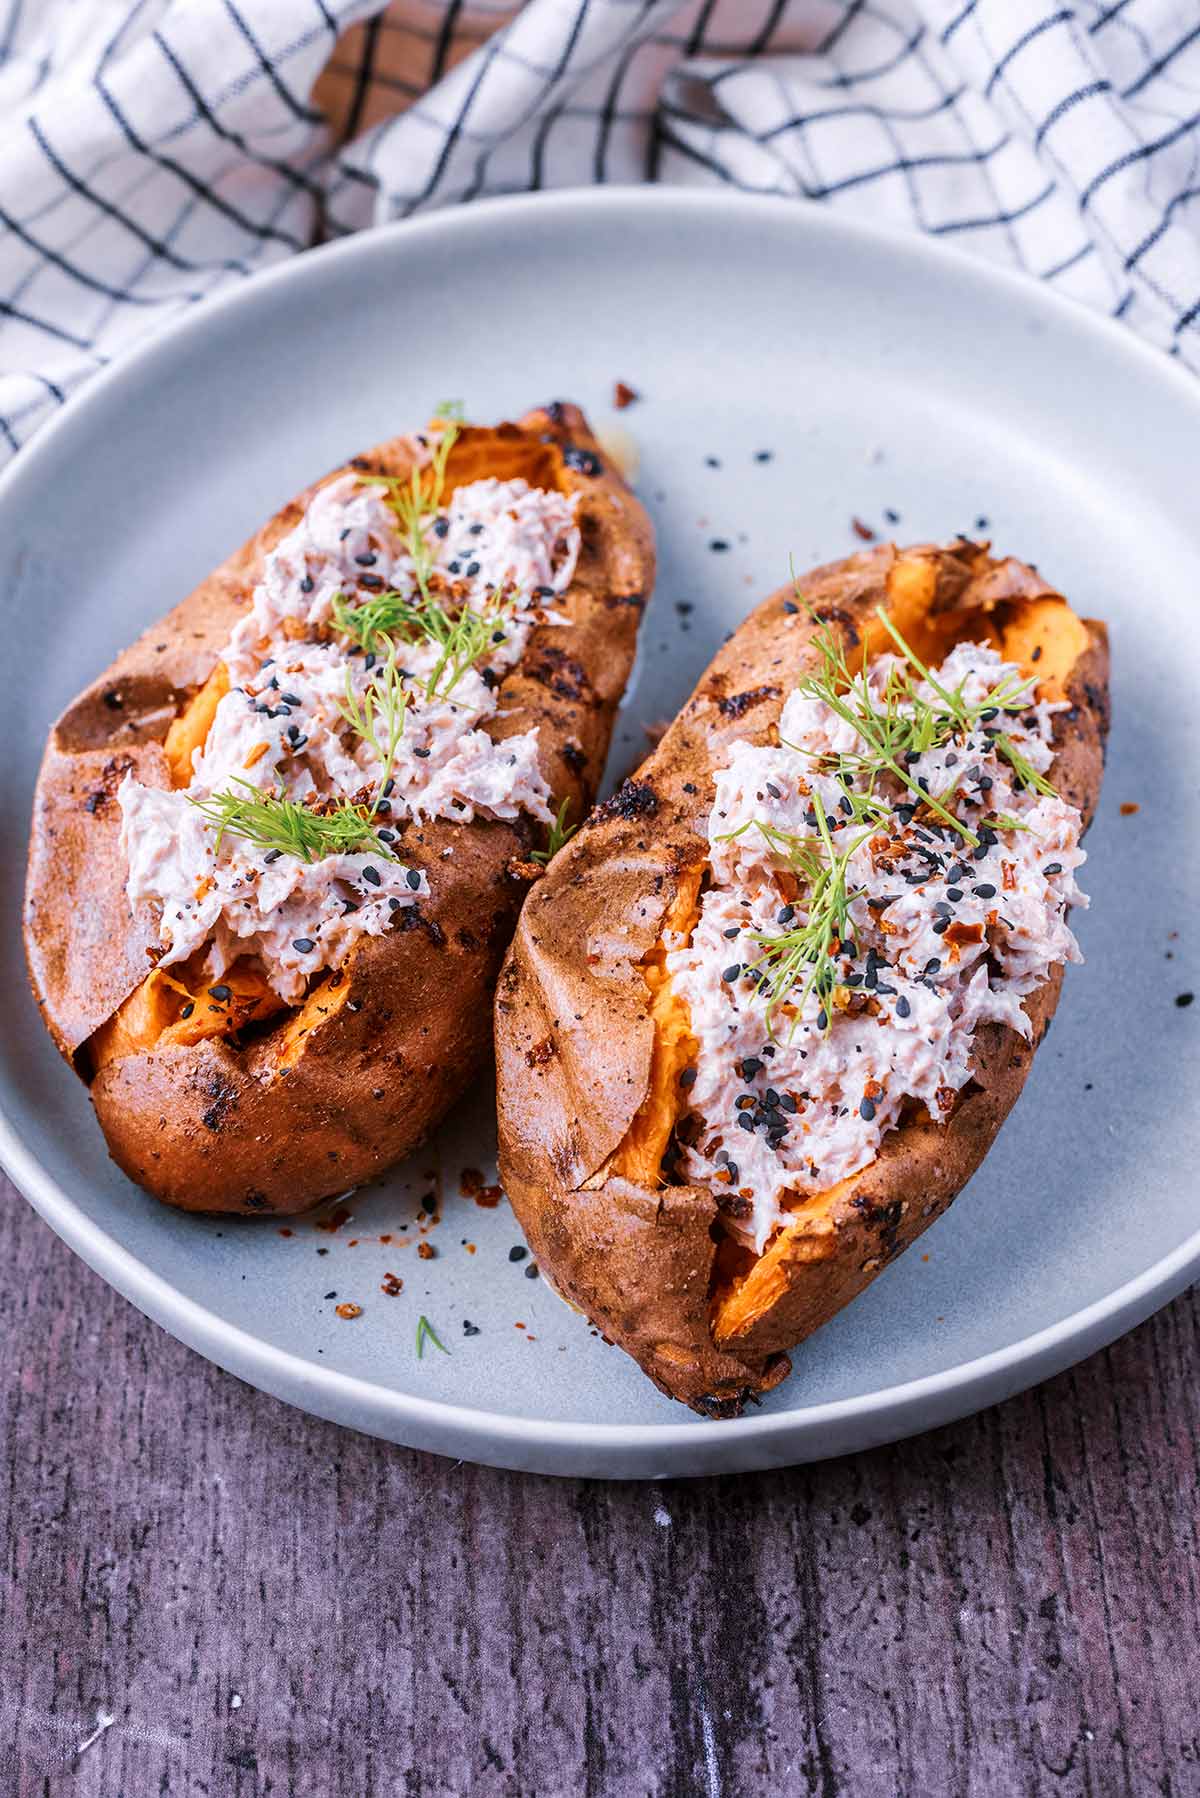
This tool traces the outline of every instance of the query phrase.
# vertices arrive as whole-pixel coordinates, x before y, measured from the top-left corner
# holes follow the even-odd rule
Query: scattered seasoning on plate
[[[635,402],[641,397],[638,391],[624,381],[619,380],[614,383],[613,398],[613,403],[617,410],[623,410]]]
[[[724,553],[728,551],[730,547],[729,541],[721,538],[714,538],[709,541],[708,546],[711,552],[718,553]]]
[[[1121,816],[1131,816],[1137,814],[1140,810],[1140,806],[1138,802],[1124,802],[1120,804],[1119,810]]]
[[[471,1337],[479,1335],[481,1332],[480,1328],[469,1320],[463,1319],[463,1331],[464,1337]]]
[[[394,1297],[399,1295],[403,1288],[403,1282],[394,1272],[386,1272],[380,1289],[385,1295]]]
[[[531,1262],[524,1270],[524,1277],[531,1280],[539,1278],[539,1269],[537,1263]]]
[[[362,1307],[352,1302],[343,1302],[336,1307],[336,1315],[343,1320],[353,1320],[359,1318],[362,1314]]]
[[[427,1241],[421,1240],[417,1246],[417,1252],[419,1257],[424,1260],[435,1258],[437,1255],[437,1250],[432,1244]]]
[[[857,517],[851,517],[850,527],[853,532],[860,540],[869,542],[875,540],[876,534],[873,528]]]
[[[510,1262],[515,1263],[519,1262],[527,1258],[528,1254],[528,1249],[523,1245],[516,1245],[510,1248],[508,1258]]]
[[[761,464],[769,463],[773,460],[774,452],[770,450],[760,450],[754,453],[754,462]]]
[[[1195,994],[1189,990],[1176,995],[1174,1003],[1177,1007],[1182,1009],[1191,1006],[1194,1001]]]

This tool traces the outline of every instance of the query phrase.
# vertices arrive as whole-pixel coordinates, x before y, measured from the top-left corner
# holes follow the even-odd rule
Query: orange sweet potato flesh
[[[975,1034],[972,1080],[947,1124],[916,1115],[888,1137],[871,1167],[797,1207],[794,1221],[758,1259],[723,1233],[716,1196],[706,1188],[663,1181],[662,1160],[679,1109],[678,1052],[687,1020],[661,980],[662,934],[692,906],[706,862],[713,773],[737,738],[769,742],[785,698],[811,660],[814,624],[789,585],[766,600],[716,656],[694,693],[639,773],[587,823],[529,897],[496,991],[496,1041],[502,1178],[539,1261],[556,1286],[634,1357],[661,1389],[710,1417],[730,1416],[785,1375],[789,1351],[848,1302],[943,1210],[979,1164],[1022,1089],[1034,1048],[1008,1028],[989,1024]],[[882,604],[921,659],[933,664],[962,638],[992,640],[1037,680],[1042,693],[1070,702],[1056,727],[1053,778],[1060,793],[1090,820],[1098,794],[1108,722],[1106,634],[1102,625],[1080,619],[1034,569],[961,539],[950,546],[876,547],[804,576],[798,589],[845,645],[851,665],[893,646],[874,613]],[[1058,1001],[1060,969],[1025,1003],[1038,1042]]]
[[[186,785],[228,680],[220,652],[247,606],[266,554],[298,521],[316,486],[290,502],[70,705],[51,730],[35,796],[26,890],[25,942],[33,990],[56,1046],[87,1081],[111,1154],[130,1177],[170,1204],[196,1210],[283,1214],[302,1210],[373,1175],[414,1149],[471,1081],[490,1050],[489,997],[527,886],[530,853],[543,834],[535,821],[402,824],[397,853],[427,874],[431,897],[404,911],[401,929],[361,941],[343,968],[317,981],[300,1007],[282,1008],[258,968],[240,961],[217,983],[191,970],[157,968],[158,922],[153,905],[128,906],[117,791],[127,774],[157,788]],[[633,661],[640,615],[654,576],[653,533],[643,509],[602,452],[579,409],[556,401],[509,425],[464,428],[447,461],[448,489],[492,475],[577,494],[582,547],[574,581],[554,609],[569,622],[534,629],[520,664],[503,679],[491,731],[496,740],[537,727],[542,772],[576,818],[590,805],[606,756],[613,718]],[[423,439],[401,436],[333,472],[407,478],[429,453]],[[212,983],[231,988],[229,1001],[212,1000]]]

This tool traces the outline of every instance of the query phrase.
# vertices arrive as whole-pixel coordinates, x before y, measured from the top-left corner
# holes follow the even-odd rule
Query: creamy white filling
[[[403,729],[394,745],[377,728],[375,745],[353,732],[340,710],[350,694],[361,704],[377,679],[382,652],[363,654],[334,627],[334,601],[363,604],[383,589],[416,596],[415,571],[382,487],[347,474],[320,488],[294,528],[268,554],[251,602],[220,656],[231,678],[185,789],[161,792],[127,778],[119,791],[130,900],[161,905],[162,966],[183,961],[208,942],[205,973],[218,976],[239,956],[256,955],[281,998],[295,1003],[314,974],[341,963],[357,938],[389,929],[398,911],[429,891],[425,876],[380,853],[328,856],[313,862],[271,852],[229,832],[221,838],[194,803],[243,786],[292,800],[378,801],[384,756],[394,751],[387,793],[372,822],[384,835],[396,820],[515,818],[522,812],[550,822],[550,791],[539,766],[537,728],[496,741],[484,726],[497,715],[496,687],[521,657],[534,624],[562,622],[550,607],[571,584],[580,545],[574,497],[531,487],[523,480],[482,480],[457,489],[426,532],[436,575],[455,606],[485,616],[503,599],[503,616],[480,660],[433,683],[442,651],[425,638],[398,646],[407,703]]]
[[[721,1193],[730,1225],[761,1250],[785,1216],[788,1196],[823,1191],[871,1162],[908,1101],[922,1101],[934,1118],[945,1117],[970,1075],[973,1032],[982,1021],[1003,1021],[1028,1039],[1031,1027],[1020,1001],[1059,963],[1082,959],[1065,917],[1069,906],[1087,904],[1073,877],[1086,856],[1079,846],[1080,813],[1062,800],[1021,788],[984,726],[913,761],[908,772],[978,835],[981,819],[1002,814],[1024,828],[997,828],[976,852],[951,827],[907,814],[914,797],[895,780],[880,788],[893,813],[851,856],[847,876],[854,954],[842,953],[835,963],[840,995],[827,1029],[822,996],[814,990],[797,1009],[808,966],[767,1023],[768,999],[753,970],[765,952],[755,933],[775,938],[807,920],[804,892],[793,893],[781,858],[759,824],[805,838],[815,837],[815,795],[830,821],[836,850],[864,833],[838,809],[843,789],[813,761],[862,748],[853,727],[812,696],[792,693],[782,710],[779,747],[737,742],[718,776],[709,832],[713,886],[704,894],[691,939],[671,946],[666,961],[673,988],[687,1003],[700,1048],[688,1095],[686,1173]],[[933,674],[976,705],[1017,670],[984,644],[961,644]],[[1050,767],[1052,716],[1064,706],[1042,702],[1000,719],[1005,734],[1039,773]],[[870,685],[880,695],[892,657],[873,665]]]

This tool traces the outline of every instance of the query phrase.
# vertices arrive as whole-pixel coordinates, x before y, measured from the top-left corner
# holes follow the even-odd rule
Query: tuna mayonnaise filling
[[[536,729],[495,741],[485,727],[497,713],[496,687],[519,660],[534,624],[560,622],[550,607],[570,585],[580,547],[572,497],[531,487],[523,480],[481,480],[455,490],[426,533],[435,581],[456,607],[487,616],[503,600],[503,617],[481,653],[460,669],[442,669],[437,642],[419,637],[398,646],[406,710],[395,741],[367,739],[348,726],[344,708],[350,699],[363,705],[385,651],[365,652],[337,628],[336,607],[389,591],[417,598],[417,574],[382,488],[347,474],[320,488],[296,527],[268,554],[250,606],[221,655],[230,679],[184,789],[162,791],[127,778],[120,789],[129,899],[161,904],[162,966],[182,962],[208,942],[206,973],[219,976],[238,956],[256,955],[280,998],[295,1003],[314,974],[340,964],[359,936],[386,932],[398,911],[429,891],[424,874],[371,849],[307,860],[217,829],[196,804],[246,789],[304,804],[346,801],[378,804],[372,820],[379,842],[389,843],[388,825],[402,819],[551,818],[549,789],[539,767]],[[379,804],[380,752],[392,758],[385,799]]]
[[[985,644],[963,643],[931,675],[979,711],[972,729],[906,760],[917,794],[890,775],[873,789],[887,813],[873,826],[855,815],[857,732],[818,696],[793,692],[781,714],[778,747],[737,742],[719,774],[709,828],[712,882],[688,939],[669,942],[666,963],[673,991],[686,1001],[699,1052],[685,1079],[690,1114],[681,1127],[685,1173],[720,1192],[727,1221],[759,1252],[785,1216],[788,1196],[822,1191],[870,1163],[907,1106],[922,1103],[935,1120],[947,1117],[970,1073],[973,1032],[980,1023],[1000,1020],[1028,1038],[1031,1026],[1020,1002],[1057,964],[1081,959],[1065,913],[1087,902],[1073,878],[1084,859],[1078,810],[1019,776],[999,736],[1037,776],[1050,767],[1052,716],[1065,705],[1040,701],[990,714],[985,702],[996,689],[1019,690],[1020,672]],[[826,961],[826,979],[811,984],[813,966],[801,960],[791,979],[784,952],[768,948],[806,925],[810,895],[784,845],[815,842],[828,862],[817,811],[826,820],[834,856],[854,847],[845,866],[846,929]],[[895,656],[873,663],[868,688],[880,706]],[[970,830],[973,845],[919,796],[926,792]],[[922,682],[917,695],[932,702],[935,692]]]

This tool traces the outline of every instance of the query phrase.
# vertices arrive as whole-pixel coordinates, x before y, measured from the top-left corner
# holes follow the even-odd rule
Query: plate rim
[[[635,1457],[610,1477],[677,1475],[819,1458],[856,1445],[876,1446],[981,1409],[1063,1370],[1144,1320],[1200,1274],[1200,1227],[1146,1269],[1100,1297],[1033,1333],[936,1372],[857,1395],[738,1419],[620,1423],[522,1417],[395,1390],[278,1348],[180,1291],[86,1214],[25,1143],[0,1090],[0,1164],[28,1201],[71,1249],[129,1301],[197,1352],[271,1393],[291,1388],[287,1402],[341,1422],[349,1409],[382,1424],[398,1432],[392,1439],[497,1465],[568,1474],[571,1455]],[[782,194],[759,195],[718,189],[616,184],[500,196],[370,228],[288,259],[183,313],[91,378],[0,472],[0,518],[11,495],[58,454],[58,445],[122,384],[138,389],[159,358],[171,359],[178,342],[202,336],[224,314],[256,306],[280,283],[321,279],[333,264],[389,258],[399,246],[455,234],[468,221],[518,227],[535,208],[542,225],[580,212],[647,215],[760,210],[803,236],[867,245],[1009,294],[1016,305],[1067,326],[1200,410],[1196,378],[1127,327],[1041,284],[1031,275],[992,264],[928,235],[850,218]]]

